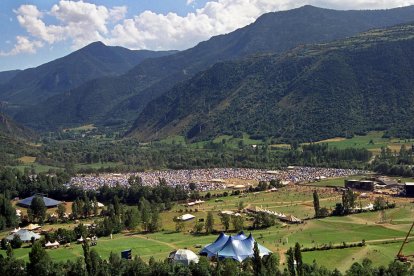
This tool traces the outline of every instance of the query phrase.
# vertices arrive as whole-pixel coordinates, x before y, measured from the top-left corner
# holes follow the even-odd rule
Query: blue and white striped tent
[[[255,241],[251,234],[247,237],[242,232],[234,236],[229,236],[222,233],[220,235],[213,243],[206,246],[200,251],[200,255],[206,255],[207,257],[230,258],[241,262],[245,259],[253,256],[253,250]],[[258,243],[258,247],[261,257],[262,257],[271,253],[271,251]]]

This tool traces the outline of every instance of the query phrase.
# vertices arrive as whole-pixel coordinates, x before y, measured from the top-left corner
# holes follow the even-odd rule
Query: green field
[[[352,148],[364,148],[369,150],[375,153],[379,153],[382,147],[388,147],[394,151],[399,151],[402,145],[409,147],[414,143],[414,139],[383,138],[383,132],[370,132],[363,136],[359,136],[357,135],[349,139],[339,138],[335,138],[317,142],[320,143],[326,143],[330,146],[335,147],[339,149]]]
[[[393,260],[406,233],[411,225],[414,212],[412,203],[408,200],[398,199],[397,208],[385,211],[386,222],[380,224],[380,212],[362,213],[344,217],[334,217],[306,220],[304,224],[296,225],[289,225],[279,224],[267,229],[251,231],[256,240],[280,256],[282,264],[286,260],[284,252],[297,242],[306,247],[319,247],[330,244],[355,243],[365,240],[367,245],[363,247],[308,252],[304,253],[304,260],[308,263],[312,263],[314,259],[320,264],[332,269],[336,267],[343,271],[353,263],[367,257],[373,260],[375,264],[387,264]],[[200,206],[189,208],[179,205],[174,206],[172,210],[162,214],[162,231],[154,234],[143,234],[138,231],[114,235],[112,241],[109,237],[99,238],[97,246],[93,247],[103,258],[107,258],[111,251],[118,253],[126,249],[132,249],[133,255],[139,255],[146,261],[152,256],[161,260],[165,259],[172,250],[180,248],[188,248],[196,252],[200,250],[199,245],[203,246],[214,241],[217,235],[194,235],[190,233],[194,226],[195,220],[186,222],[184,230],[179,233],[175,232],[175,224],[172,218],[183,213],[192,213],[198,219],[207,217],[207,211],[213,211],[215,220],[215,230],[224,231],[217,213],[222,210],[231,210],[236,211],[236,205],[242,200],[245,206],[260,206],[267,209],[294,215],[303,219],[313,217],[312,193],[315,188],[319,191],[321,205],[332,209],[336,202],[340,202],[340,194],[332,189],[314,187],[290,186],[273,193],[267,193],[249,194],[245,197],[232,196],[224,197],[222,202],[216,202],[212,199]],[[77,244],[73,244],[68,248],[63,248],[48,250],[53,260],[58,261],[64,261],[82,256],[82,247]],[[27,260],[29,248],[15,249],[15,256]],[[414,239],[405,248],[405,254],[412,254],[414,250]],[[365,205],[369,201],[365,199],[360,203]],[[60,227],[55,224],[48,227]],[[246,227],[251,223],[246,221]],[[5,254],[4,250],[0,254]]]

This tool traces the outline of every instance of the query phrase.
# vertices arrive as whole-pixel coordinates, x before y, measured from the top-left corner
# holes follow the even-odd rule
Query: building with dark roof
[[[52,208],[57,206],[57,205],[61,204],[61,202],[47,197],[43,195],[33,195],[33,196],[20,200],[17,204],[20,206],[28,208],[30,207],[33,199],[37,196],[41,198],[43,198],[42,199],[44,203],[47,208]]]
[[[370,180],[345,180],[345,187],[347,188],[360,190],[373,191],[375,186],[375,185],[374,181]]]
[[[414,197],[414,182],[406,182],[405,185],[405,193],[407,197]]]

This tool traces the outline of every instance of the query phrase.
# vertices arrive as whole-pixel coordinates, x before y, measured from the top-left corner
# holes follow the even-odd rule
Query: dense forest
[[[105,162],[121,163],[107,170],[120,171],[159,169],[181,169],[225,167],[274,168],[279,168],[294,165],[351,168],[364,168],[371,155],[367,149],[341,149],[331,148],[324,144],[311,144],[307,146],[299,147],[293,145],[292,149],[283,149],[273,148],[267,143],[253,147],[240,142],[236,147],[225,140],[219,143],[209,142],[198,145],[180,143],[174,144],[167,144],[156,142],[149,144],[142,144],[134,139],[118,141],[98,141],[94,140],[74,141],[58,141],[49,143],[44,146],[37,156],[37,160],[40,164],[70,168],[77,164],[87,164],[102,163],[100,172],[105,170]],[[87,168],[82,172],[88,172]],[[89,172],[94,171],[90,168]]]

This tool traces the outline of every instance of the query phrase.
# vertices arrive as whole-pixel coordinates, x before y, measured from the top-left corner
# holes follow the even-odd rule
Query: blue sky
[[[102,0],[34,0],[30,1],[12,0],[0,0],[0,30],[2,39],[0,41],[0,71],[33,67],[63,56],[92,42],[99,40],[108,45],[115,45],[135,49],[166,50],[172,49],[183,50],[194,46],[198,43],[215,35],[228,33],[253,22],[256,18],[265,13],[274,11],[285,10],[308,4],[327,8],[342,9],[368,9],[389,8],[414,4],[414,0],[255,0],[122,0],[118,1]]]

